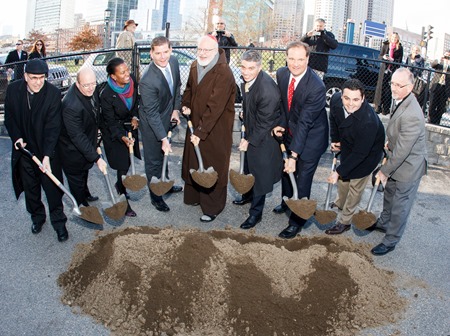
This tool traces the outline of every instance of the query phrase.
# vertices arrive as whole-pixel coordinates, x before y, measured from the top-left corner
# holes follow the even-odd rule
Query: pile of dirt
[[[406,304],[393,285],[394,273],[374,267],[366,245],[357,245],[348,239],[319,237],[311,238],[299,238],[287,241],[231,231],[216,231],[206,232],[191,230],[186,231],[140,227],[129,228],[100,237],[89,244],[79,245],[68,270],[59,277],[58,282],[64,291],[62,301],[76,310],[88,314],[117,334],[124,335],[264,335],[312,335],[350,335],[361,329],[393,323],[398,319]]]

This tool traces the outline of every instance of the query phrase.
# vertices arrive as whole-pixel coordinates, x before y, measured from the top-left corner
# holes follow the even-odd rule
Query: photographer
[[[316,72],[322,80],[324,75],[327,71],[328,65],[328,55],[320,54],[316,54],[313,52],[329,53],[330,49],[337,49],[338,43],[334,36],[331,32],[325,30],[325,20],[320,18],[315,21],[315,28],[302,37],[301,41],[308,44],[311,48],[312,53],[311,53],[308,65]]]
[[[215,30],[209,33],[211,35],[215,37],[218,43],[219,47],[225,46],[226,47],[238,46],[238,45],[232,33],[231,32],[226,30],[226,23],[224,19],[220,17],[219,16],[215,25]],[[229,65],[230,61],[230,50],[231,49],[228,48],[224,49],[226,57],[227,62]]]

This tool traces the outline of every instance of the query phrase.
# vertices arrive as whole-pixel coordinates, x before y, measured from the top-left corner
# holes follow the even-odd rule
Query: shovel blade
[[[144,176],[138,175],[129,175],[131,176],[126,176],[124,180],[123,179],[123,184],[126,188],[131,190],[134,191],[138,191],[140,190],[147,185],[147,180]]]
[[[149,185],[150,190],[156,195],[158,196],[162,196],[167,193],[171,189],[174,184],[174,180],[166,181],[161,181],[158,179],[154,177],[152,177],[152,179]]]
[[[283,199],[291,211],[295,214],[301,218],[306,220],[310,218],[315,212],[316,211],[317,201],[313,200],[303,199],[300,200],[296,199],[289,199],[285,196],[284,195]]]
[[[115,204],[111,207],[106,209],[104,209],[105,214],[110,218],[116,221],[122,219],[125,215],[127,207],[127,203],[126,201],[122,201]]]
[[[241,174],[232,169],[230,169],[229,178],[230,176],[230,181],[232,185],[238,193],[243,194],[244,194],[250,191],[254,184],[255,180],[254,176],[252,174],[244,175],[246,174]]]
[[[97,207],[89,206],[85,207],[81,207],[80,209],[81,215],[79,215],[79,217],[88,222],[100,225],[103,225],[104,223],[103,217],[101,215]]]
[[[202,172],[199,172],[194,169],[190,169],[190,171],[192,178],[196,183],[205,188],[210,188],[215,185],[218,179],[218,173],[211,167],[210,167]]]
[[[376,223],[376,217],[373,213],[365,211],[366,210],[362,210],[353,216],[353,222],[358,229],[360,230],[364,230]]]
[[[324,225],[330,223],[336,219],[337,215],[337,213],[331,210],[316,210],[315,214],[314,214],[316,219],[319,224]]]

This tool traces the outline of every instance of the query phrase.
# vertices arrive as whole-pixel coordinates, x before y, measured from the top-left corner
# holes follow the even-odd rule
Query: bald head
[[[88,97],[92,96],[95,90],[96,86],[96,76],[94,72],[91,68],[87,67],[81,67],[77,74],[76,81],[76,85],[79,90],[84,96],[88,96]]]
[[[393,73],[391,80],[391,85],[392,97],[396,100],[401,100],[410,94],[413,88],[414,82],[414,77],[412,73],[409,69],[405,68],[399,68]]]
[[[197,59],[198,63],[202,66],[207,66],[213,59],[218,52],[218,45],[217,41],[213,36],[209,35],[206,35],[199,38],[198,42],[197,55]]]

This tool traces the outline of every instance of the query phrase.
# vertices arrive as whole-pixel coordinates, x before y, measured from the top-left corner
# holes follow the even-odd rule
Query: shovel
[[[190,169],[190,171],[192,178],[196,183],[205,188],[210,188],[215,185],[218,179],[218,174],[212,167],[208,167],[205,171],[201,154],[200,149],[198,145],[194,145],[194,148],[198,161],[199,168],[198,171],[194,169]],[[188,121],[188,126],[191,134],[194,135],[194,129],[191,121],[189,115],[185,115]]]
[[[123,185],[127,188],[133,191],[138,191],[147,185],[147,179],[143,176],[136,174],[135,168],[133,144],[129,144],[129,153],[131,165],[131,175],[127,176],[123,179]],[[132,140],[132,133],[128,131],[128,138]]]
[[[328,187],[326,197],[324,210],[316,210],[315,214],[314,214],[319,224],[324,225],[329,223],[336,219],[337,215],[335,211],[330,210],[330,202],[333,185],[332,183],[328,183]],[[336,152],[332,153],[334,154],[331,171],[335,173],[336,167],[337,159],[340,154],[340,152]]]
[[[294,213],[301,218],[306,220],[310,218],[314,213],[317,205],[317,201],[305,199],[298,200],[298,193],[297,184],[293,172],[288,173],[292,186],[293,190],[293,196],[289,200],[285,195],[283,198],[284,201],[293,213]],[[273,131],[273,135],[278,142],[279,142],[282,153],[283,159],[284,161],[288,160],[288,155],[282,137],[277,136]]]
[[[166,174],[168,159],[169,152],[168,151],[164,153],[163,165],[162,166],[161,179],[159,179],[154,176],[152,176],[149,187],[152,192],[157,196],[161,196],[167,193],[171,189],[174,184],[174,180],[168,180]],[[169,129],[167,137],[169,144],[171,143],[172,131],[177,125],[176,120],[172,120]]]
[[[126,199],[124,201],[125,196],[121,196],[117,202],[114,196],[113,190],[108,175],[106,167],[102,172],[104,176],[111,199],[113,204],[111,207],[104,209],[105,214],[110,218],[116,221],[122,219],[125,215],[128,205]],[[102,149],[98,146],[97,152],[101,157],[103,159]]]
[[[377,177],[372,190],[366,210],[360,210],[357,214],[353,216],[353,222],[359,230],[364,230],[376,223],[376,215],[370,212],[376,193],[380,184],[380,179],[381,178]],[[380,166],[384,165],[387,159],[386,153]]]
[[[44,170],[44,173],[69,197],[73,204],[73,213],[77,216],[89,222],[100,225],[104,225],[104,221],[97,208],[92,206],[84,207],[79,208],[77,202],[72,194],[68,190],[50,171]],[[24,154],[31,158],[42,170],[44,166],[42,163],[35,155],[25,148],[19,143],[17,145],[20,151]]]

